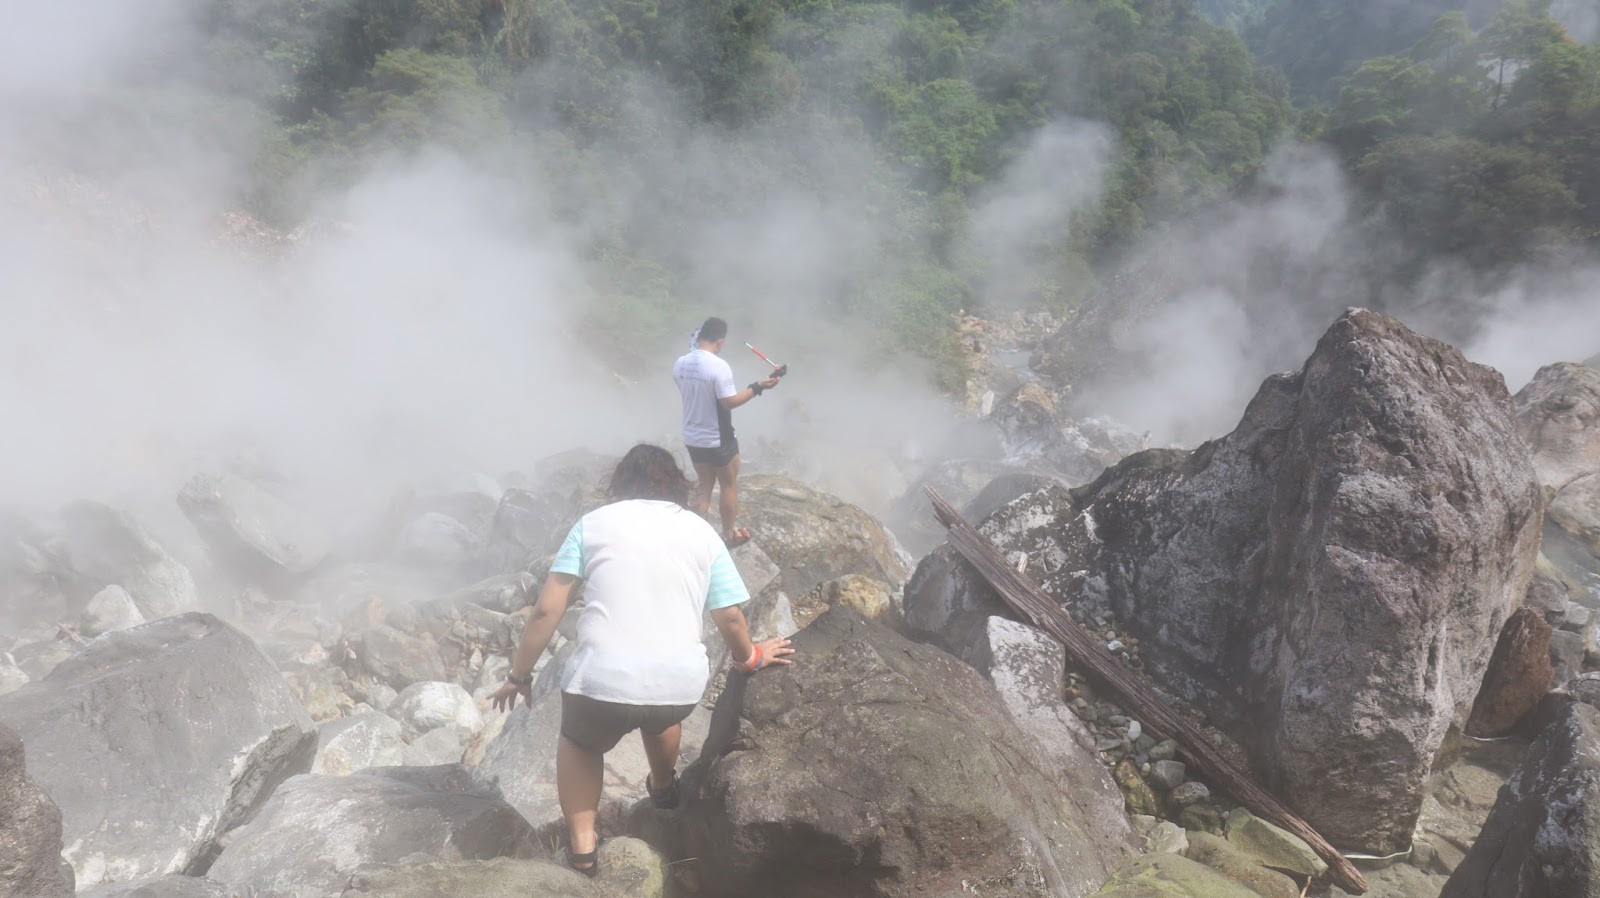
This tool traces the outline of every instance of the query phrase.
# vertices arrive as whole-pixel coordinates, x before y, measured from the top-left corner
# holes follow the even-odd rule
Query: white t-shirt
[[[603,701],[635,705],[688,705],[701,700],[709,679],[709,663],[701,638],[703,612],[742,603],[750,598],[721,537],[703,518],[669,501],[627,500],[609,504],[582,517],[568,534],[550,571],[585,578],[585,605],[577,624],[577,647],[563,669],[561,690]]]
[[[714,353],[697,348],[678,359],[674,367],[674,378],[679,388],[682,399],[683,434],[686,445],[701,448],[718,448],[733,437],[730,413],[722,408],[718,400],[734,396],[738,393],[730,365]]]

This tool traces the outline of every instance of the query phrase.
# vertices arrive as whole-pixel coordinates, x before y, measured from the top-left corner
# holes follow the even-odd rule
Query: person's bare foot
[[[750,541],[751,537],[750,531],[746,528],[738,528],[730,533],[724,535],[724,541],[726,546],[731,549],[744,544]]]

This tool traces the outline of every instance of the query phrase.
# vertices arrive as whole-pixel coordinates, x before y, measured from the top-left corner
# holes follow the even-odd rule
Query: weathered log
[[[1181,751],[1199,770],[1239,800],[1251,812],[1302,838],[1327,863],[1334,881],[1347,891],[1362,895],[1369,888],[1357,869],[1313,828],[1226,759],[1201,730],[1177,714],[1152,689],[1130,673],[1102,643],[1090,635],[1035,584],[1009,564],[995,545],[968,522],[931,487],[926,488],[936,515],[948,531],[949,541],[1016,612],[1063,643],[1072,661],[1088,670],[1151,732],[1178,742]]]

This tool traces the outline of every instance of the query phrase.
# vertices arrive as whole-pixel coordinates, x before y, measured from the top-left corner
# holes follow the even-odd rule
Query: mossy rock
[[[1091,898],[1261,898],[1257,893],[1201,864],[1178,855],[1159,854],[1144,856],[1117,872],[1107,884]]]

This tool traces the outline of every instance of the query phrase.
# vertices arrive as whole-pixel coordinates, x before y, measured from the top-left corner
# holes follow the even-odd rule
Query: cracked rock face
[[[16,733],[0,725],[0,898],[66,898],[74,893],[73,874],[61,859],[62,836],[61,813],[52,800],[26,774],[24,745]]]
[[[1100,795],[1078,795],[1057,757],[1046,753],[1010,719],[994,692],[975,670],[940,650],[907,641],[889,629],[838,606],[796,635],[797,664],[731,680],[718,703],[703,759],[685,779],[684,824],[688,855],[700,858],[698,868],[707,894],[898,896],[962,893],[965,887],[993,896],[1085,896],[1095,891],[1133,851],[1123,815],[1104,815]],[[1085,765],[1098,765],[1091,752],[1070,743],[1055,750],[1081,752]]]
[[[1573,702],[1540,735],[1499,796],[1475,844],[1445,886],[1440,898],[1544,898],[1548,896],[1587,896],[1600,894],[1600,710],[1581,702]]]
[[[1340,849],[1385,855],[1407,848],[1433,760],[1450,724],[1465,721],[1501,627],[1525,594],[1536,561],[1540,523],[1539,487],[1501,375],[1385,316],[1353,309],[1332,326],[1300,372],[1269,377],[1233,432],[1190,453],[1158,449],[1135,454],[1080,490],[1042,490],[1003,507],[980,528],[1070,608],[1107,607],[1141,645],[1143,658],[1162,685],[1193,703],[1244,745],[1272,788]],[[993,607],[996,599],[968,568],[944,550],[925,560],[906,590],[906,620],[916,629],[945,633]]]
[[[0,721],[16,730],[27,747],[31,774],[61,807],[66,859],[72,863],[80,887],[182,872],[202,872],[216,852],[216,838],[250,817],[278,784],[311,766],[318,733],[272,663],[247,636],[209,615],[190,613],[103,636],[57,666],[48,676],[0,699]]]

